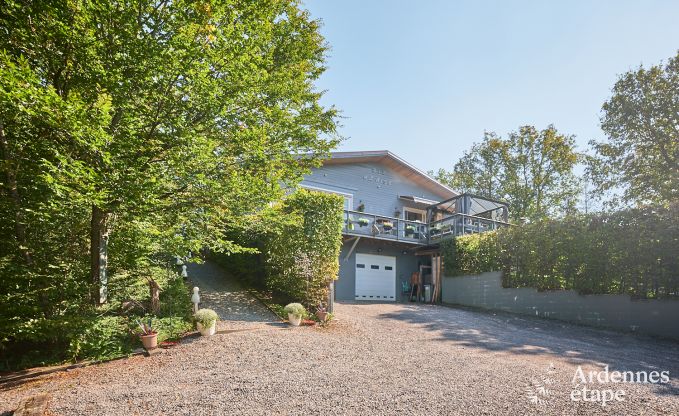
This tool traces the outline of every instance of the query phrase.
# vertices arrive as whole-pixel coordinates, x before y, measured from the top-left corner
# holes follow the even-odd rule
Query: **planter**
[[[369,221],[366,219],[360,219],[359,218],[358,223],[360,227],[364,227],[369,225]]]
[[[316,317],[318,318],[320,322],[325,322],[327,317],[328,312],[324,312],[318,311],[316,313]]]
[[[301,323],[302,319],[303,318],[299,315],[288,314],[289,322],[292,326],[299,326]]]
[[[197,322],[196,324],[198,329],[202,336],[211,336],[215,334],[216,332],[216,322],[214,322],[208,327],[204,327],[201,323]]]
[[[139,337],[142,343],[144,348],[147,350],[149,350],[157,348],[157,338],[158,334],[156,333],[152,333],[154,334],[144,335],[139,335]]]
[[[382,225],[384,231],[391,231],[393,228],[393,223],[389,222],[383,222]]]

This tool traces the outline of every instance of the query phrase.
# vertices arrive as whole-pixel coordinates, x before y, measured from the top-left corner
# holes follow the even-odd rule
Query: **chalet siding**
[[[328,165],[316,169],[302,181],[301,186],[325,189],[330,191],[353,195],[353,211],[362,203],[365,205],[365,212],[375,214],[393,217],[396,210],[403,212],[403,207],[419,208],[415,205],[399,199],[399,196],[415,196],[439,202],[444,196],[428,190],[379,163],[351,163],[349,164]]]

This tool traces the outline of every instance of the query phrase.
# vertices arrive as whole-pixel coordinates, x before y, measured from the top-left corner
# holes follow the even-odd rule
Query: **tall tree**
[[[637,205],[649,203],[666,204],[679,198],[679,52],[664,65],[656,65],[647,69],[642,67],[622,75],[614,85],[611,98],[604,103],[601,127],[608,137],[606,141],[590,141],[595,154],[589,158],[589,172],[599,194],[609,194],[610,202]]]
[[[521,126],[517,132],[512,132],[505,140],[494,133],[486,133],[482,142],[474,145],[455,165],[451,173],[440,170],[436,178],[463,192],[468,192],[487,197],[506,200],[510,205],[510,212],[513,218],[538,219],[565,214],[574,210],[578,192],[578,182],[572,172],[578,160],[573,137],[561,134],[552,125],[541,131],[532,126]]]
[[[99,299],[99,284],[106,260],[105,241],[110,241],[111,266],[130,269],[146,263],[152,249],[181,253],[207,245],[219,250],[238,250],[238,245],[222,238],[223,221],[237,221],[241,213],[255,210],[281,195],[281,184],[295,182],[338,142],[335,137],[336,110],[319,105],[321,95],[312,84],[322,73],[326,48],[315,21],[292,0],[248,1],[64,1],[35,2],[18,0],[5,3],[0,14],[0,45],[6,61],[21,68],[33,82],[35,95],[27,102],[12,98],[12,113],[2,113],[5,189],[3,207],[15,225],[16,255],[39,251],[40,222],[31,222],[20,204],[41,205],[44,215],[52,201],[68,201],[77,207],[73,229],[89,226],[90,280],[93,298]],[[41,114],[62,109],[73,116],[68,131],[55,120],[38,131],[34,124]],[[134,233],[152,236],[159,243],[150,248],[134,244]],[[41,154],[22,144],[24,139],[40,147]],[[19,159],[34,160],[30,172]],[[10,84],[11,73],[3,69],[0,75]],[[36,104],[49,98],[50,104],[38,108]],[[295,158],[301,152],[313,156]],[[25,260],[26,269],[36,267]],[[86,206],[90,214],[81,216]],[[43,257],[41,263],[54,263]],[[68,229],[53,232],[67,234]],[[22,233],[34,236],[22,239]]]

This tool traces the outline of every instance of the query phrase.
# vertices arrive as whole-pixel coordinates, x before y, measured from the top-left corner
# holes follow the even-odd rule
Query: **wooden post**
[[[331,282],[329,285],[328,299],[327,302],[327,312],[332,313],[333,313],[334,309],[334,282]]]
[[[148,278],[149,282],[150,293],[151,303],[151,310],[153,314],[158,314],[160,311],[160,305],[159,294],[161,290],[159,286],[155,280]]]

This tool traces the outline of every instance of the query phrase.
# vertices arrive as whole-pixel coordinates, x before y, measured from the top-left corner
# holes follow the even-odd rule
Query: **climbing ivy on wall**
[[[446,276],[458,276],[493,271],[503,271],[503,287],[532,287],[543,290],[573,289],[583,294],[626,294],[642,298],[679,297],[679,203],[668,208],[650,207],[603,214],[569,217],[565,219],[542,221],[487,233],[470,235],[443,242],[442,247]]]

